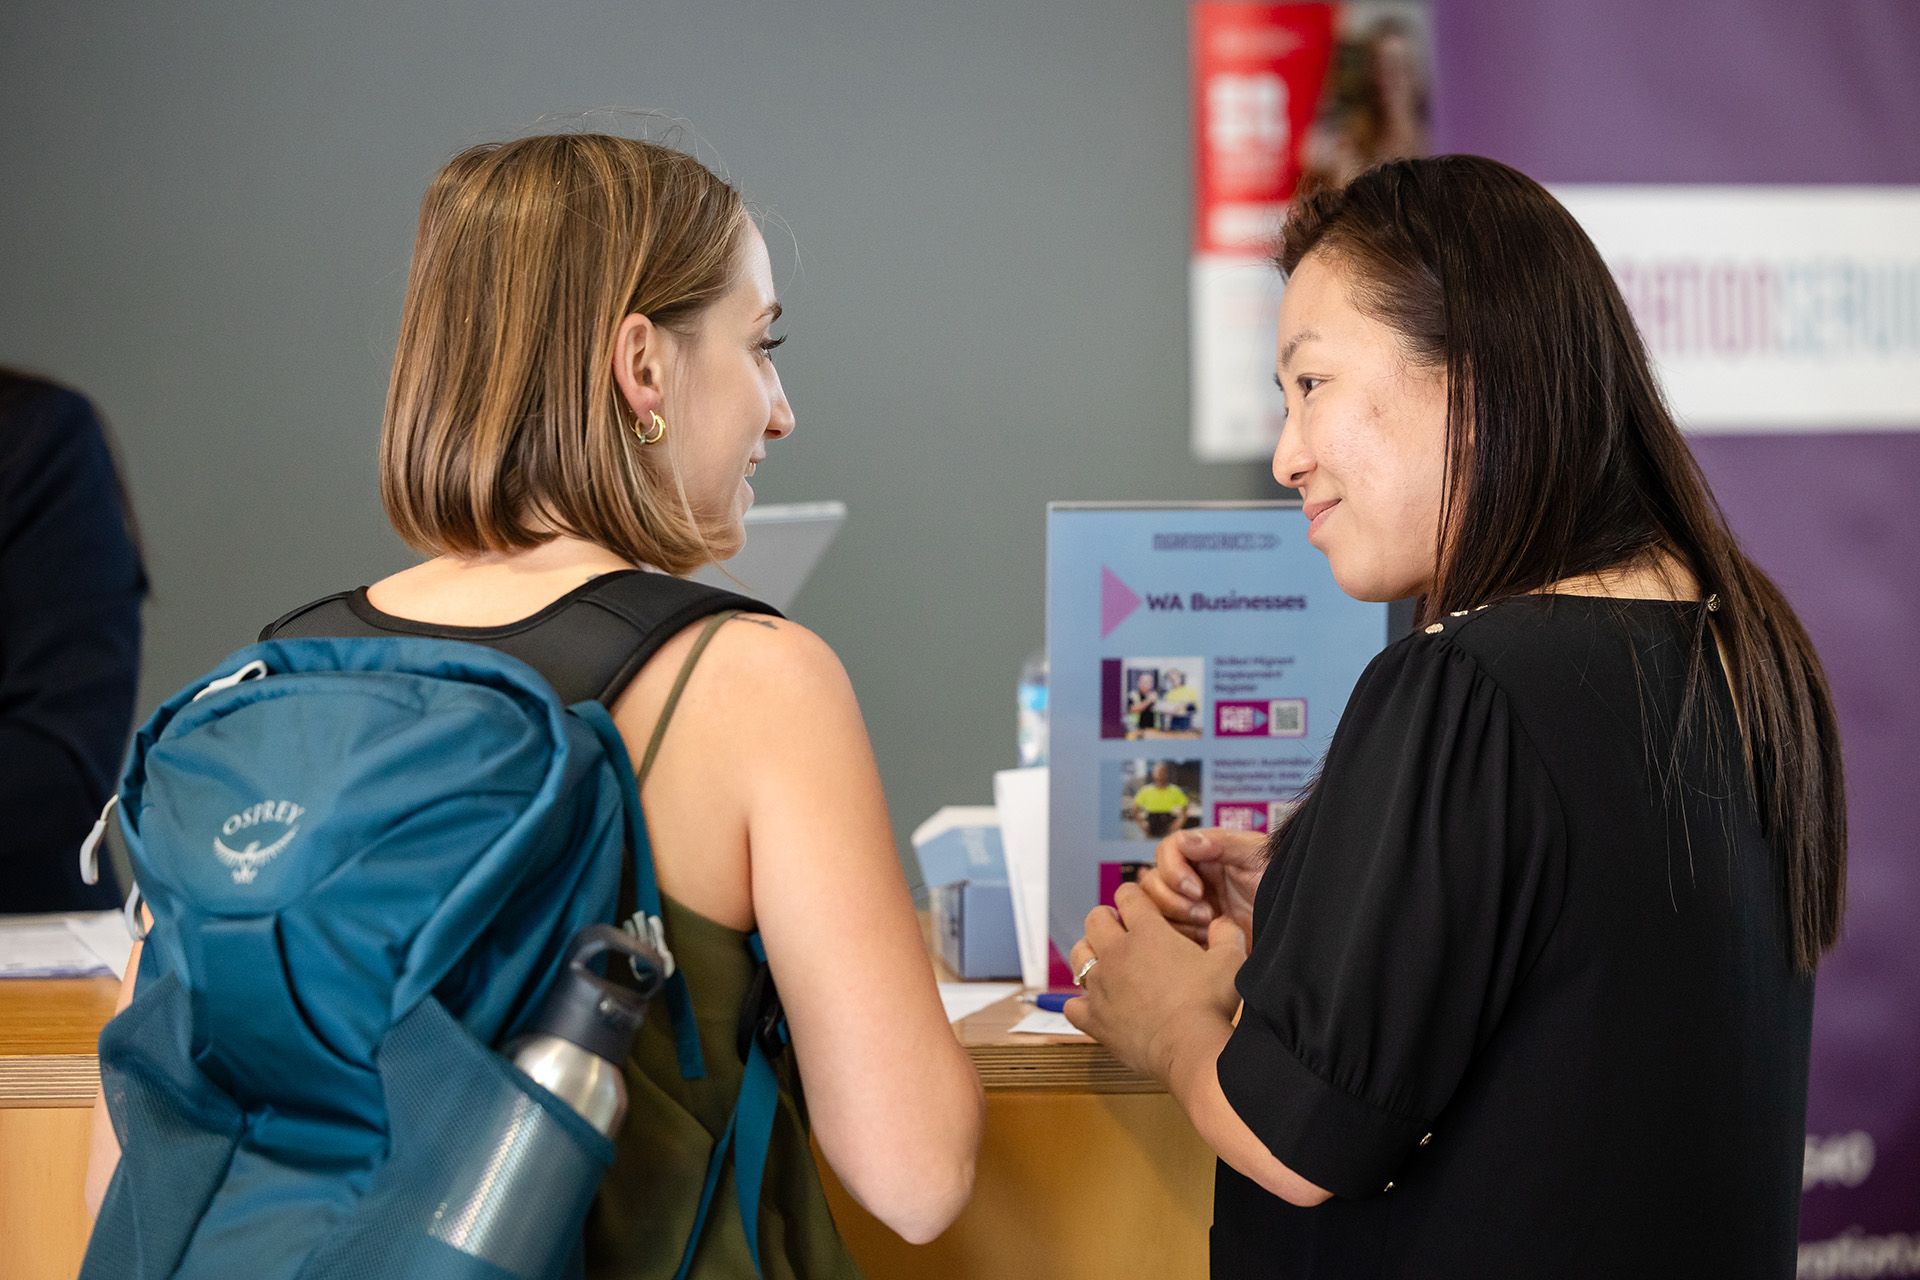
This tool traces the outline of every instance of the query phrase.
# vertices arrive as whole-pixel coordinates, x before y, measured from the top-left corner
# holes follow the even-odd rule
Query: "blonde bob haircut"
[[[536,547],[563,533],[587,539],[637,564],[682,574],[712,557],[668,459],[644,456],[612,374],[612,343],[621,320],[635,312],[682,336],[730,288],[748,215],[737,191],[688,154],[658,144],[601,134],[565,134],[476,146],[453,158],[433,180],[423,200],[382,431],[380,491],[389,518],[405,542],[427,554],[505,552]]]

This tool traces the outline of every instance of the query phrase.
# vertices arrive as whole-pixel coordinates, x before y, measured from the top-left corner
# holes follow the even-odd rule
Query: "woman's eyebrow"
[[[769,324],[778,321],[784,312],[783,306],[777,301],[763,309],[760,315],[766,317]]]
[[[1289,366],[1298,348],[1307,342],[1318,340],[1320,336],[1315,330],[1303,330],[1292,337],[1281,350],[1278,365],[1283,369]]]

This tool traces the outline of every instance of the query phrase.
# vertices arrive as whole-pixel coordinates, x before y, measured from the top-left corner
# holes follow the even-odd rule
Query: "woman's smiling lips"
[[[1318,530],[1323,517],[1333,508],[1339,504],[1339,498],[1306,503],[1303,507],[1303,512],[1309,520],[1309,542]]]

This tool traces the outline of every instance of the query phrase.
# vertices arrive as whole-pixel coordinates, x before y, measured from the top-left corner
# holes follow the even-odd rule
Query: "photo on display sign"
[[[1102,738],[1139,739],[1202,738],[1205,727],[1205,660],[1198,657],[1131,657],[1103,663],[1103,679],[1117,680],[1120,716],[1103,718]]]
[[[1202,760],[1127,759],[1101,762],[1101,839],[1108,840],[1157,841],[1175,830],[1202,825]]]

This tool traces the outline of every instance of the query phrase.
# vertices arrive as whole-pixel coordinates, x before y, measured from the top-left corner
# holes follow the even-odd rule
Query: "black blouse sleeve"
[[[1236,1112],[1288,1168],[1338,1196],[1377,1194],[1433,1125],[1550,930],[1562,891],[1565,836],[1559,797],[1498,687],[1450,638],[1422,634],[1389,648],[1368,668],[1344,713],[1314,790],[1285,836],[1255,903],[1253,949],[1237,980],[1245,1011],[1218,1063],[1219,1083]]]
[[[48,385],[33,384],[0,400],[0,911],[49,911],[118,905],[119,895],[103,857],[101,884],[82,884],[75,854],[115,779],[126,745],[135,700],[145,576],[123,515],[112,460],[98,420],[83,397]]]

